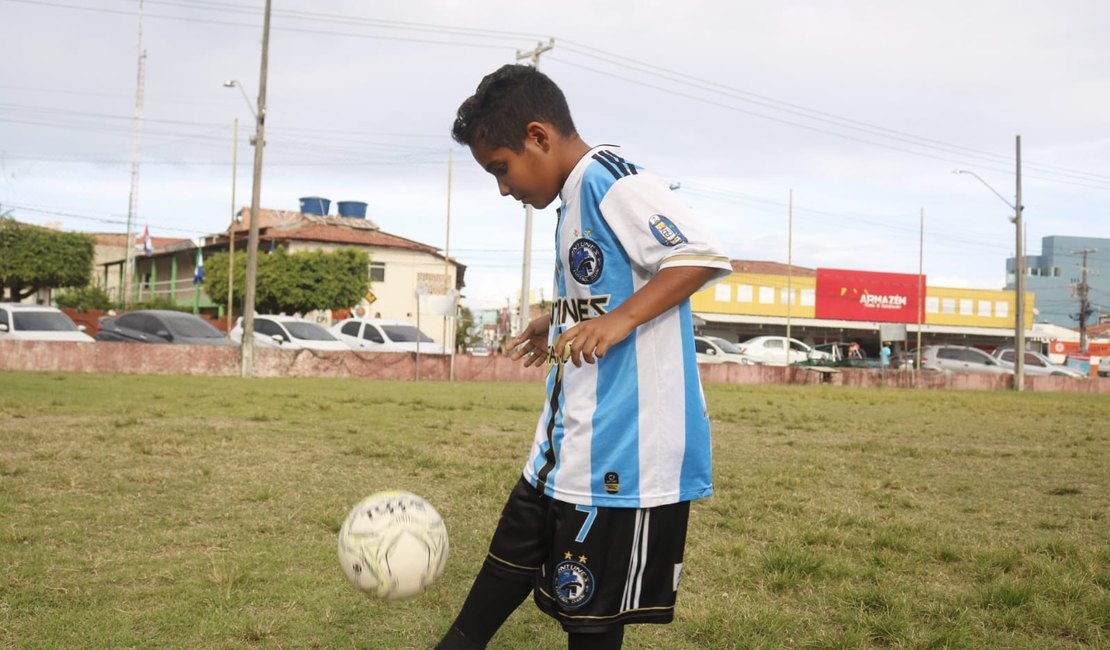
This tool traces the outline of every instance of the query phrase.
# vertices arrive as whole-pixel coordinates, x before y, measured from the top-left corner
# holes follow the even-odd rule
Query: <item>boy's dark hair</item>
[[[458,143],[469,146],[478,143],[496,148],[504,147],[516,152],[522,151],[528,123],[535,121],[549,123],[564,135],[574,135],[576,132],[565,97],[556,84],[548,77],[531,66],[509,64],[502,67],[482,79],[474,94],[460,105],[452,130],[452,136]]]

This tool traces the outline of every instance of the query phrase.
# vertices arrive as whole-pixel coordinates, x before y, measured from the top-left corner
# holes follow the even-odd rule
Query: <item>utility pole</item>
[[[519,332],[523,332],[529,322],[528,314],[529,300],[532,235],[533,207],[529,205],[525,205],[525,233],[522,268],[522,281],[520,301]],[[516,61],[531,59],[531,64],[537,71],[539,67],[540,55],[554,48],[554,39],[550,38],[547,44],[538,41],[536,49],[526,52],[517,49]]]
[[[236,116],[233,123],[233,152],[232,175],[231,203],[232,211],[228,234],[229,238],[228,280],[227,315],[227,335],[229,343],[233,342],[231,336],[233,326],[233,298],[234,276],[235,228],[238,217],[236,210],[236,189],[238,138],[238,119]]]
[[[1083,249],[1085,250],[1071,252],[1070,255],[1082,255],[1083,260],[1080,269],[1080,280],[1076,288],[1076,294],[1079,300],[1079,312],[1072,317],[1079,321],[1080,343],[1080,352],[1087,352],[1088,346],[1086,321],[1092,313],[1088,297],[1089,289],[1087,278],[1088,271],[1087,262],[1088,254],[1097,252],[1097,249]]]
[[[792,306],[793,302],[792,277],[792,187],[788,195],[788,264],[787,273],[786,336],[787,340],[785,342],[787,365],[792,364],[791,326]]]
[[[143,1],[139,2],[139,20],[137,54],[137,80],[132,138],[132,157],[127,225],[126,229],[125,270],[121,290],[123,294],[119,303],[125,307],[130,307],[133,301],[133,282],[135,271],[134,239],[133,226],[137,217],[137,200],[139,173],[139,162],[141,150],[141,138],[146,54],[142,46],[142,33]]]
[[[253,354],[254,334],[253,327],[256,290],[257,255],[259,232],[259,210],[264,142],[264,128],[265,122],[269,34],[270,30],[271,0],[266,0],[264,18],[261,64],[256,116],[256,131],[253,139],[254,155],[252,198],[250,213],[243,313],[243,333],[241,349],[241,376],[248,377],[253,376]]]
[[[916,351],[914,367],[915,372],[920,371],[922,348],[922,330],[924,319],[924,276],[923,271],[924,209],[921,207],[919,221],[919,263],[917,307],[917,324]]]
[[[1021,146],[1020,135],[1016,135],[1016,199],[1014,209],[1014,218],[1016,237],[1015,276],[1015,298],[1016,306],[1014,372],[1014,390],[1020,392],[1024,390],[1024,356],[1025,352],[1024,319],[1025,304],[1024,293],[1025,260],[1022,221],[1023,206],[1022,201],[1021,166]]]

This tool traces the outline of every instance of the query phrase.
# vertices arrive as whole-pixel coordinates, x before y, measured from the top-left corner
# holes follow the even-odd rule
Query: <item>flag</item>
[[[204,283],[203,254],[203,249],[198,246],[197,251],[196,263],[193,280],[194,284]]]
[[[152,256],[153,249],[152,248],[152,241],[150,236],[148,227],[144,225],[143,242],[143,251],[145,255],[149,257]]]

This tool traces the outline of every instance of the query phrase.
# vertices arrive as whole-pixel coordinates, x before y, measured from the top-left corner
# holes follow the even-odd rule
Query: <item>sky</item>
[[[1015,250],[1016,137],[1020,135],[1022,191],[1028,255],[1038,254],[1043,236],[1110,237],[1110,4],[1098,0],[820,1],[558,2],[429,1],[385,3],[344,0],[274,0],[271,21],[261,208],[294,210],[305,195],[367,202],[368,216],[385,231],[440,247],[467,266],[464,304],[476,308],[504,305],[520,294],[525,231],[523,207],[497,191],[496,182],[448,135],[456,110],[485,74],[554,38],[554,47],[540,56],[540,68],[562,87],[585,142],[620,144],[624,157],[664,178],[715,229],[729,257],[819,267],[927,274],[929,285],[998,289],[1005,285],[1005,261]],[[255,101],[259,88],[264,0],[144,0],[140,24],[138,0],[0,0],[0,211],[21,221],[86,232],[125,232],[129,210],[140,25],[145,67],[135,231],[148,227],[153,237],[198,237],[226,229],[233,209],[250,205]],[[550,295],[555,206],[534,212],[530,287]],[[235,120],[239,144],[232,188]]]

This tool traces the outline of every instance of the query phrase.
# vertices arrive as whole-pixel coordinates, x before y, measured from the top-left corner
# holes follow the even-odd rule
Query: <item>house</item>
[[[465,265],[443,255],[436,247],[382,231],[376,223],[364,217],[321,214],[287,210],[261,209],[259,213],[259,254],[263,255],[280,247],[289,253],[357,247],[370,256],[370,292],[357,304],[336,313],[319,312],[303,315],[326,325],[348,315],[387,318],[417,325],[440,344],[449,337],[447,317],[419,309],[428,303],[427,297],[455,295],[464,285]],[[208,235],[198,240],[169,240],[161,246],[155,246],[150,255],[136,253],[132,299],[137,302],[160,298],[226,318],[226,305],[213,302],[203,291],[203,284],[193,284],[199,252],[202,260],[217,252],[227,252],[233,238],[235,256],[246,253],[250,216],[249,208],[243,208],[233,230]],[[115,257],[100,264],[99,272],[110,295],[118,296],[123,282],[124,250],[117,249]]]

